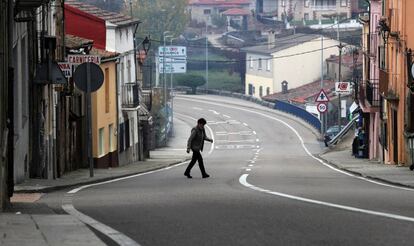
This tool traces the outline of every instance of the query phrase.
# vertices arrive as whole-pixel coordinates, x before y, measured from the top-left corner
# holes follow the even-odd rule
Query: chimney
[[[275,32],[274,30],[270,30],[268,34],[268,49],[271,49],[275,47]]]

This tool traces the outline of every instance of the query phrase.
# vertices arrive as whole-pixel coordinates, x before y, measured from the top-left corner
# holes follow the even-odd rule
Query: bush
[[[184,75],[180,75],[176,76],[175,81],[177,85],[190,87],[192,89],[192,93],[196,95],[196,91],[197,87],[204,85],[206,82],[205,78],[203,76],[192,74],[182,74]]]

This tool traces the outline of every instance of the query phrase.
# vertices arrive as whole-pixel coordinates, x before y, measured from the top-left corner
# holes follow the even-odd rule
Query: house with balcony
[[[383,148],[380,143],[381,135],[381,100],[382,100],[379,89],[380,60],[379,47],[380,41],[377,28],[382,14],[382,5],[381,1],[371,1],[370,6],[370,15],[360,17],[360,21],[363,25],[363,36],[362,40],[363,48],[363,74],[362,79],[359,84],[359,90],[358,100],[361,111],[362,121],[360,125],[366,134],[366,144],[368,156],[369,159],[378,160],[383,159]]]
[[[352,14],[352,6],[358,3],[356,1],[342,0],[256,0],[256,9],[258,18],[261,19],[266,18],[280,21],[291,20],[301,21],[328,19],[330,15],[334,15],[338,14],[344,18],[350,18]]]
[[[139,102],[139,85],[140,81],[137,80],[136,58],[134,52],[134,33],[141,21],[119,13],[109,12],[88,4],[71,0],[65,2],[65,9],[66,33],[80,37],[90,39],[94,41],[94,47],[110,52],[115,52],[119,54],[116,70],[117,88],[118,122],[117,126],[112,130],[117,133],[119,144],[118,148],[119,154],[119,164],[121,165],[133,162],[138,161],[140,157],[139,126],[138,112],[140,107]]]
[[[321,52],[309,52],[311,51],[320,50],[322,42],[326,48],[323,51],[323,61],[333,55],[339,55],[339,50],[336,46],[339,42],[330,38],[324,37],[322,41],[320,35],[299,33],[281,38],[275,38],[274,32],[269,32],[268,44],[264,45],[257,45],[243,48],[242,51],[246,53],[245,94],[254,96],[260,98],[272,94],[298,87],[315,81],[320,79],[322,66],[321,61]]]
[[[407,0],[390,0],[386,1],[377,1],[382,7],[382,15],[377,26],[378,34],[380,37],[380,44],[378,48],[379,54],[379,92],[382,98],[381,118],[383,123],[381,138],[383,144],[384,162],[399,165],[411,165],[414,163],[413,156],[413,149],[414,133],[414,109],[413,104],[414,98],[413,93],[413,76],[411,70],[414,45],[414,24],[410,15],[414,9],[414,2]]]

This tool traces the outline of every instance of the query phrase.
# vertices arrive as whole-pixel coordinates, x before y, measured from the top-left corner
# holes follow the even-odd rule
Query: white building
[[[246,94],[260,97],[279,92],[281,92],[284,86],[287,89],[294,88],[315,81],[321,77],[321,70],[326,58],[339,53],[338,45],[338,41],[324,37],[323,42],[323,63],[321,61],[321,49],[322,43],[321,36],[312,34],[297,34],[278,39],[274,39],[274,33],[269,34],[268,44],[243,48],[242,51],[246,52],[246,69],[245,82]]]

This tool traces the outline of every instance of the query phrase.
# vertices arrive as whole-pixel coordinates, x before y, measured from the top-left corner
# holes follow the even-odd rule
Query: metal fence
[[[276,100],[274,107],[277,110],[279,110],[293,115],[307,122],[315,128],[320,131],[321,127],[321,123],[319,119],[304,109],[288,103]]]

